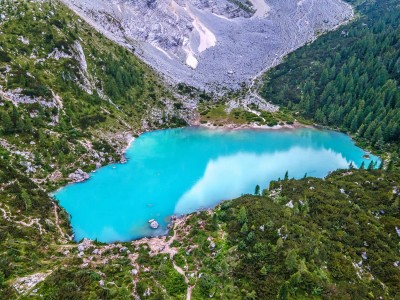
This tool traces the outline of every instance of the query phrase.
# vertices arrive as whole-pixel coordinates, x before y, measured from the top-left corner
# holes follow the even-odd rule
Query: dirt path
[[[188,217],[184,217],[180,218],[173,221],[173,225],[172,229],[174,234],[167,240],[166,236],[158,238],[145,238],[134,242],[134,246],[135,245],[147,244],[151,251],[151,255],[164,254],[168,254],[173,264],[174,269],[180,274],[184,276],[185,282],[187,285],[187,291],[186,300],[191,300],[192,289],[195,287],[189,284],[189,280],[184,270],[178,266],[176,264],[173,259],[174,255],[178,252],[176,248],[171,246],[177,238],[177,229],[183,225]]]
[[[173,266],[174,268],[179,274],[183,275],[185,279],[185,283],[187,284],[187,291],[186,300],[191,300],[191,296],[192,290],[194,286],[190,286],[189,281],[189,279],[187,277],[185,272],[178,266],[173,261]]]
[[[72,236],[67,235],[69,234],[64,233],[62,229],[59,224],[59,218],[57,208],[58,210],[58,206],[54,201],[53,203],[54,212],[55,220],[55,224],[59,232],[63,239],[65,239],[71,241],[73,240]]]
[[[41,220],[38,218],[32,218],[34,219],[28,218],[29,221],[25,222],[26,221],[18,221],[14,219],[17,217],[13,216],[12,215],[10,209],[5,205],[8,209],[8,211],[0,207],[0,211],[1,210],[3,214],[3,218],[8,221],[11,222],[21,225],[25,227],[31,227],[36,224],[40,234],[41,235],[46,232],[41,225],[39,221]]]

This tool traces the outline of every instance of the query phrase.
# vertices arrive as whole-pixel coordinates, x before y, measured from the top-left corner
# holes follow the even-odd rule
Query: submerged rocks
[[[89,179],[89,174],[85,172],[80,169],[77,169],[76,171],[70,174],[69,174],[68,178],[74,182],[82,182]]]
[[[148,221],[151,228],[154,229],[158,229],[159,225],[157,221],[153,219],[152,219]]]

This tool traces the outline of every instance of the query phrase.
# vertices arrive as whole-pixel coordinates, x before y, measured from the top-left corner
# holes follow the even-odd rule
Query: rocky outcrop
[[[217,90],[217,86],[239,87],[242,82],[248,82],[267,68],[276,65],[284,55],[314,39],[317,34],[331,29],[351,18],[353,14],[351,7],[341,0],[253,0],[249,1],[209,0],[129,1],[125,0],[62,0],[103,34],[130,49],[134,49],[136,54],[169,78],[176,82],[183,82],[197,87]]]
[[[70,174],[69,174],[68,178],[73,182],[82,182],[89,179],[89,174],[85,172],[80,169],[77,169],[76,171]]]
[[[16,291],[21,294],[25,294],[31,290],[39,283],[45,280],[51,273],[51,271],[49,272],[45,272],[33,274],[25,277],[17,278],[14,283],[13,286]],[[32,291],[35,292],[35,290]]]
[[[158,229],[159,225],[157,221],[153,219],[149,220],[149,226],[153,229]]]

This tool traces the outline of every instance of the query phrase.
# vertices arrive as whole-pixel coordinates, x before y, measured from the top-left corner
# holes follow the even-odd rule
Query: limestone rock
[[[69,175],[68,177],[71,181],[76,182],[82,182],[89,179],[89,174],[85,172],[80,169],[77,169],[76,171],[70,174]]]
[[[217,89],[220,85],[239,89],[242,82],[249,82],[257,75],[266,69],[277,64],[286,54],[313,40],[317,33],[333,29],[339,24],[353,17],[353,9],[342,0],[234,0],[177,0],[173,1],[87,0],[62,0],[104,35],[131,50],[135,51],[136,55],[175,82],[182,82],[203,89]],[[77,59],[83,71],[85,66],[83,56],[78,45],[75,45]],[[251,45],[251,51],[247,50]]]
[[[130,274],[134,276],[138,274],[138,270],[136,269],[132,269],[130,272]]]
[[[157,229],[159,226],[158,222],[156,220],[152,219],[150,220],[149,221],[150,227],[153,229]]]

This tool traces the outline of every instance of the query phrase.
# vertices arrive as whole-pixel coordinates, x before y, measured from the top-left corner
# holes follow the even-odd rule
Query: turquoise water
[[[351,161],[357,167],[364,161],[368,165],[370,160],[362,158],[365,152],[356,146],[349,137],[341,133],[311,129],[281,130],[212,130],[197,128],[185,128],[150,132],[142,135],[133,142],[127,153],[128,163],[111,165],[97,170],[87,182],[69,185],[58,191],[55,196],[70,214],[76,241],[86,237],[104,242],[125,241],[145,236],[165,234],[170,215],[183,214],[214,206],[223,200],[235,198],[245,193],[253,193],[257,183],[263,188],[267,187],[270,180],[284,177],[285,171],[289,170],[289,177],[302,178],[306,172],[310,176],[323,177],[330,171],[340,168],[347,168]],[[162,225],[156,230],[149,229],[148,219],[155,219]],[[370,156],[375,161],[378,157]]]

